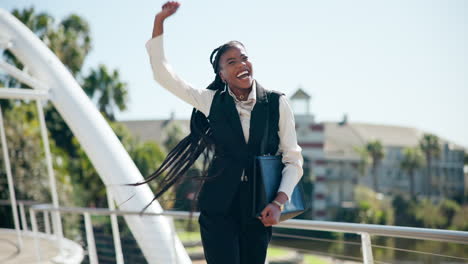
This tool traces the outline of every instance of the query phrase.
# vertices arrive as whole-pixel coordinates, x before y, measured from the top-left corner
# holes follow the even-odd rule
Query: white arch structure
[[[0,47],[11,51],[25,67],[22,71],[12,65],[0,60],[0,69],[34,89],[0,88],[0,98],[35,99],[39,100],[47,99],[51,101],[80,143],[106,186],[125,183],[131,183],[141,181],[143,177],[126,151],[108,124],[67,69],[37,36],[6,10],[0,8]],[[146,217],[134,216],[125,216],[126,221],[146,258],[149,263],[176,263],[183,264],[191,262],[185,250],[175,234],[171,220],[163,216]],[[152,200],[153,194],[147,185],[136,188],[108,188],[108,192],[117,204],[123,204],[120,209],[125,210],[140,210]],[[56,193],[51,160],[49,154],[48,163],[50,180],[54,207],[58,207],[58,201]],[[61,231],[60,216],[57,212],[54,218],[54,233],[59,237],[63,236]],[[153,213],[161,213],[162,209],[158,202],[154,202],[147,210]],[[42,105],[38,103],[39,112],[42,113]],[[45,144],[48,136],[43,136]],[[133,198],[124,203],[133,194]]]

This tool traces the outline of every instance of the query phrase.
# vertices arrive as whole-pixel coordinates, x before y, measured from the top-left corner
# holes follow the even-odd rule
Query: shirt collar
[[[256,102],[256,96],[257,98],[256,91],[256,82],[254,79],[252,86],[251,92],[250,92],[246,101],[251,101]],[[234,93],[231,90],[228,85],[228,91],[229,93],[233,98],[236,102],[244,102],[239,100],[238,100]]]

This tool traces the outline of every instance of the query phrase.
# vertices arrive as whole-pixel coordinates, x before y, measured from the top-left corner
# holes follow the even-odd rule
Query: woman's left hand
[[[262,214],[258,217],[266,227],[274,225],[279,223],[280,215],[281,215],[281,211],[278,205],[271,203],[265,207],[261,213]]]

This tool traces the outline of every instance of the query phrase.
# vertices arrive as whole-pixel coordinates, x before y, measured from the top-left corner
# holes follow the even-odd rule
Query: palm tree
[[[410,189],[411,197],[415,198],[415,185],[414,174],[415,170],[416,170],[422,167],[424,163],[424,159],[423,154],[422,154],[420,149],[415,147],[409,147],[404,149],[404,155],[403,159],[400,164],[401,169],[407,172],[409,176],[410,180]]]
[[[380,141],[378,140],[373,140],[375,141],[371,141],[366,144],[366,150],[368,153],[370,158],[372,175],[373,179],[373,187],[375,192],[379,192],[379,187],[378,180],[377,169],[380,164],[381,161],[384,157],[384,152],[383,147]]]
[[[84,80],[83,89],[92,100],[96,103],[99,110],[112,121],[115,121],[114,111],[116,106],[121,111],[126,109],[126,104],[128,99],[127,84],[120,80],[119,72],[116,70],[109,72],[105,65],[100,64],[97,69],[93,69],[89,75]]]
[[[90,31],[88,22],[79,16],[74,14],[68,16],[60,22],[56,29],[49,32],[44,41],[76,78],[80,73],[85,59],[91,49],[91,42]]]
[[[31,8],[26,8],[22,10],[14,9],[11,13],[17,18],[24,24],[42,40],[44,39],[53,27],[54,20],[52,16],[44,12],[40,13],[36,13],[33,7],[29,7]]]
[[[49,14],[45,13],[41,13],[37,14],[32,6],[31,8],[26,8],[20,11],[21,10],[14,9],[12,12],[13,15],[21,21],[33,32],[43,41],[52,28],[54,19]],[[16,88],[23,87],[27,88],[26,84],[21,84],[17,79],[13,78],[8,75],[2,77],[0,81],[2,87],[7,87]],[[7,49],[3,51],[2,57],[5,61],[13,65],[19,69],[22,69],[23,67],[22,63]],[[11,100],[2,100],[1,104],[3,109],[9,110],[12,106]]]
[[[432,163],[434,159],[440,156],[441,148],[440,149],[439,139],[436,135],[430,134],[424,134],[419,143],[420,148],[424,154],[426,162],[427,168],[427,176],[426,187],[427,193],[430,197],[431,194],[432,184]]]
[[[367,169],[371,161],[370,162],[369,152],[368,154],[367,149],[364,145],[364,147],[359,146],[355,146],[354,149],[354,151],[358,154],[360,159],[358,164],[357,165],[357,169],[360,175],[353,180],[356,184],[359,184],[359,176],[363,178],[366,174]]]
[[[56,26],[54,26],[54,20],[52,16],[46,13],[37,13],[32,7],[21,10],[15,9],[11,13],[22,22],[43,41],[72,73],[76,78],[81,70],[83,63],[91,48],[90,28],[88,22],[79,16],[74,14],[70,15],[65,18]],[[17,65],[20,63],[7,51],[5,55],[9,61],[13,61]]]

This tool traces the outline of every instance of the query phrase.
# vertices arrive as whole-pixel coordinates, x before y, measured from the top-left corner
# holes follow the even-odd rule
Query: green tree
[[[175,194],[173,206],[173,209],[187,211],[192,211],[196,210],[196,196],[201,183],[200,177],[202,173],[202,170],[204,155],[201,155],[197,161],[186,173],[183,179],[174,186],[173,190]],[[164,132],[167,136],[163,143],[165,149],[169,152],[186,136],[180,124],[174,122],[172,117],[164,130]],[[169,208],[170,204],[166,202],[164,205],[165,208]],[[189,228],[191,228],[191,220],[189,223]]]
[[[90,193],[96,193],[89,196],[81,203],[81,197],[75,200],[79,203],[87,205],[91,204],[100,205],[107,199],[103,199],[103,185],[98,178],[95,170],[76,140],[71,131],[63,119],[50,102],[44,108],[47,126],[51,136],[50,143],[53,147],[54,167],[57,171],[57,178],[69,183],[71,187],[66,189],[71,189],[80,196],[79,192]],[[90,28],[86,20],[75,14],[70,15],[55,24],[53,18],[46,13],[38,13],[32,8],[21,10],[13,10],[12,13],[35,33],[57,56],[77,79],[80,79],[84,61],[91,48]],[[105,82],[102,86],[114,85],[107,90],[114,89],[113,94],[108,101],[98,101],[101,109],[106,109],[104,115],[114,119],[113,112],[110,108],[118,106],[121,110],[125,109],[127,91],[126,86],[120,79],[117,70],[107,75],[105,80],[97,79],[94,83],[98,89],[101,82]],[[21,70],[24,66],[10,53],[6,52],[2,56]],[[10,77],[2,77],[2,86],[21,85]],[[140,154],[137,146],[132,149]],[[15,121],[26,122],[19,118]],[[146,163],[140,160],[141,165]],[[25,151],[19,147],[19,151]]]
[[[416,219],[414,213],[413,208],[417,207],[418,200],[414,199],[405,199],[402,195],[397,195],[392,202],[392,206],[395,212],[397,212],[395,215],[395,225],[400,226],[404,226],[421,227],[422,223]]]
[[[46,12],[37,13],[33,7],[21,10],[15,9],[11,13],[24,24],[44,42],[54,53],[70,71],[76,77],[77,77],[83,65],[85,59],[91,49],[91,42],[90,31],[88,22],[76,14],[72,14],[66,17],[54,26],[54,18]],[[10,61],[15,62],[15,65],[20,66],[19,60],[14,59],[11,53],[7,52],[6,55]]]
[[[48,190],[47,174],[43,156],[42,142],[38,122],[34,119],[35,109],[35,103],[16,105],[11,109],[4,113],[4,120],[6,139],[14,185],[17,199],[32,199],[46,202],[50,196]],[[3,175],[5,173],[4,158],[2,153],[0,166]],[[0,193],[8,195],[8,191],[6,183],[1,188],[5,190]],[[24,123],[20,123],[16,120],[24,120]],[[6,146],[1,145],[2,149]],[[10,197],[1,197],[8,199]],[[5,174],[2,179],[6,178]]]
[[[42,40],[44,40],[52,27],[54,20],[49,14],[45,13],[36,13],[33,7],[32,7],[21,10],[13,9],[12,14],[25,24],[29,29],[33,32]],[[0,76],[0,87],[4,87],[17,88],[21,87],[28,88],[28,86],[20,83],[18,80],[8,75],[2,74]],[[24,69],[22,64],[8,49],[4,49],[2,53],[3,60],[19,69]],[[6,111],[13,107],[13,102],[18,102],[15,100],[0,100],[0,104],[5,112]]]
[[[109,71],[106,66],[101,64],[97,69],[91,70],[90,74],[84,78],[83,88],[86,93],[96,104],[101,113],[107,117],[110,121],[115,121],[115,108],[117,108],[121,111],[125,110],[128,99],[127,84],[121,81],[119,72],[117,70]]]
[[[410,189],[411,197],[415,198],[416,195],[415,190],[415,183],[414,174],[417,169],[421,168],[424,164],[424,159],[422,154],[419,148],[409,147],[404,149],[404,154],[403,159],[400,164],[401,169],[405,171],[408,174],[410,182]]]
[[[12,108],[3,112],[6,140],[16,197],[19,200],[32,200],[47,203],[51,203],[52,198],[46,162],[37,114],[36,102],[32,102],[19,104],[12,104]],[[61,173],[61,170],[67,162],[67,155],[57,155],[58,150],[53,141],[50,141],[50,147],[52,154],[59,198],[59,204],[64,205],[70,205],[70,195],[73,189],[70,182],[69,174]],[[0,199],[10,199],[9,194],[8,185],[6,179],[5,159],[4,155],[0,155]],[[12,227],[12,221],[11,210],[6,208],[0,208],[0,226],[8,227]],[[2,150],[5,146],[1,145]]]
[[[75,198],[80,206],[103,207],[107,207],[106,188],[94,167],[84,151],[80,146],[75,137],[73,141],[77,150],[77,157],[71,163],[69,169],[74,176],[73,180],[76,191]],[[114,132],[122,143],[137,167],[143,175],[147,175],[153,172],[162,162],[165,155],[157,143],[147,142],[139,142],[134,139],[126,127],[120,123],[110,122],[111,126]],[[150,186],[154,188],[156,184],[152,182]]]
[[[43,41],[77,79],[80,77],[82,67],[84,62],[92,47],[91,43],[90,30],[88,22],[76,14],[70,14],[62,20],[55,27],[50,28]],[[47,124],[52,136],[59,146],[65,149],[70,155],[75,156],[76,152],[72,142],[73,134],[68,126],[53,106],[50,104],[45,107],[45,115],[47,120]]]
[[[130,155],[143,176],[147,176],[154,172],[160,165],[165,158],[165,154],[157,143],[149,141],[145,142],[140,142],[135,145],[129,152]]]
[[[89,25],[84,19],[74,14],[68,16],[56,24],[54,18],[47,13],[43,12],[37,13],[33,7],[22,9],[13,9],[12,14],[17,18],[42,40],[70,71],[76,77],[78,78],[85,59],[91,49],[91,41]],[[71,156],[75,156],[75,149],[73,148],[72,139],[73,135],[68,126],[53,106],[49,103],[44,109],[48,128],[58,147],[65,149]],[[23,65],[20,62],[13,54],[6,50],[3,54],[4,59],[19,69],[23,69]],[[20,87],[20,83],[14,78],[7,76],[1,77],[2,86],[9,87]],[[3,100],[2,106],[10,107],[11,101]],[[22,87],[28,87],[23,84]]]
[[[373,140],[375,141],[371,141],[366,144],[366,150],[369,155],[371,166],[371,170],[373,181],[373,187],[376,192],[379,192],[378,174],[377,171],[383,158],[384,158],[384,152],[383,147],[380,141],[378,140]]]
[[[467,222],[468,216],[468,205],[465,205],[462,207],[457,211],[456,212],[452,219],[450,229],[462,231],[468,231],[468,220]]]
[[[427,168],[427,175],[426,188],[428,196],[431,196],[432,192],[433,183],[432,176],[432,167],[434,159],[438,158],[440,155],[441,147],[440,149],[439,139],[436,135],[430,134],[424,134],[419,143],[420,148],[424,154]]]
[[[33,7],[29,7],[22,10],[14,9],[11,13],[23,23],[42,40],[46,38],[53,26],[54,20],[52,16],[45,12],[37,13]]]
[[[370,189],[366,187],[362,186],[357,186],[354,191],[356,193],[354,194],[356,201],[357,205],[355,218],[354,222],[370,224],[375,224],[392,225],[394,222],[394,213],[391,202],[388,198],[386,198],[381,194],[377,193]]]
[[[369,154],[366,149],[364,145],[364,147],[360,147],[356,146],[355,145],[354,150],[359,156],[360,157],[359,162],[357,167],[359,174],[360,177],[364,177],[365,176],[368,169],[369,165],[371,162]],[[357,179],[353,180],[357,183],[359,183],[359,179]]]
[[[167,151],[171,151],[184,137],[185,136],[182,129],[179,124],[172,123],[167,126],[165,133],[167,136],[163,144]]]
[[[91,49],[91,41],[89,24],[85,19],[75,14],[71,14],[63,19],[59,24],[55,30],[50,31],[45,42],[48,46],[76,78],[80,73],[85,59]]]
[[[422,199],[419,203],[415,205],[412,209],[414,211],[415,217],[417,220],[421,221],[423,227],[428,228],[444,228],[448,223],[447,219],[444,215],[442,210],[440,204],[436,204],[432,203],[429,199]]]
[[[463,209],[456,201],[445,199],[438,202],[434,202],[427,198],[419,200],[414,199],[410,200],[405,199],[401,196],[397,196],[393,200],[392,204],[394,209],[397,213],[395,221],[396,225],[420,227],[445,229],[450,228],[463,230],[464,224],[460,217],[464,214]]]
[[[455,201],[453,200],[445,199],[440,202],[440,209],[443,214],[446,218],[447,219],[447,223],[446,226],[442,227],[445,229],[449,227],[452,222],[453,219],[457,212],[461,210],[461,208],[459,204]]]

